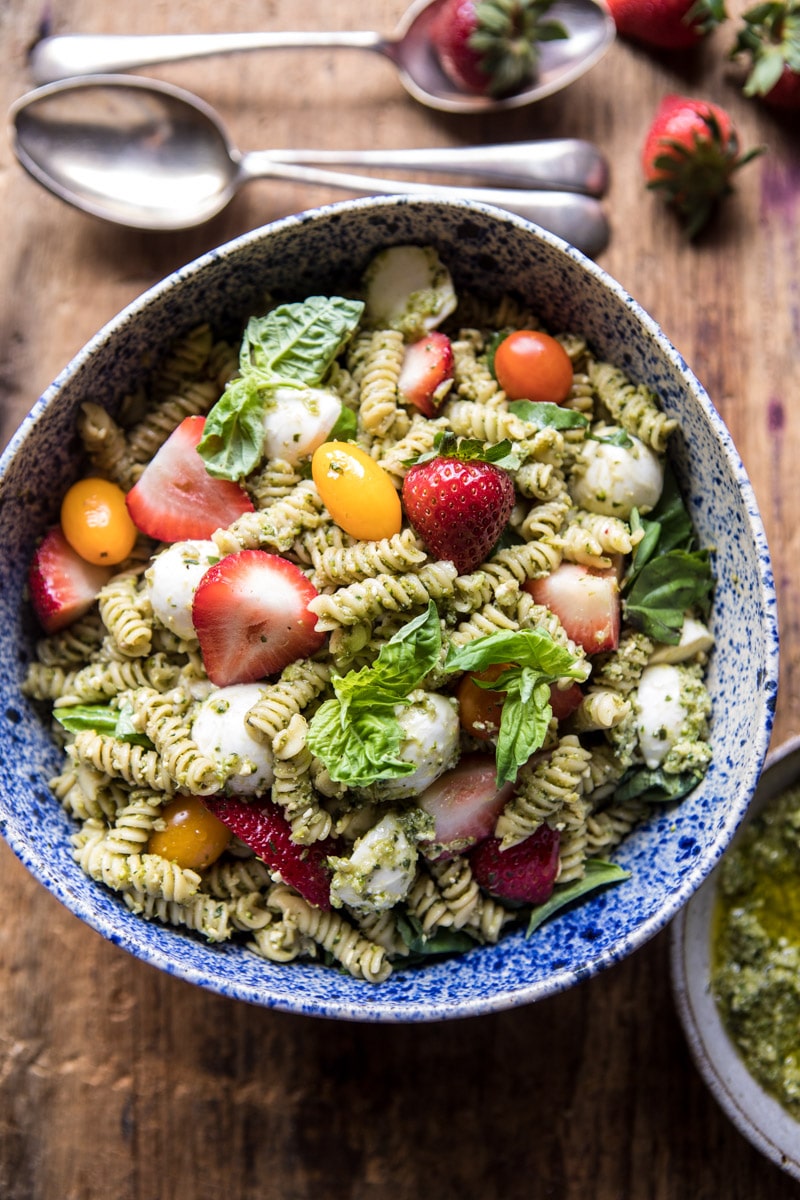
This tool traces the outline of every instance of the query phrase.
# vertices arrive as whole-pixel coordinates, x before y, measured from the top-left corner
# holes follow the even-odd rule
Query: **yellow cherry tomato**
[[[166,827],[162,830],[155,830],[150,836],[147,847],[149,853],[159,855],[185,869],[202,870],[216,861],[227,847],[231,836],[230,830],[212,813],[205,807],[198,796],[180,796],[163,808],[162,816]]]
[[[334,522],[357,540],[378,540],[390,537],[401,530],[402,513],[399,495],[390,475],[364,451],[354,443],[333,441],[324,443],[315,451],[312,460],[312,476],[320,495]]]
[[[76,482],[67,492],[61,505],[61,524],[64,535],[76,553],[88,562],[99,565],[112,565],[122,562],[131,552],[137,537],[137,531],[125,505],[125,493],[114,483],[100,478],[88,478]]]

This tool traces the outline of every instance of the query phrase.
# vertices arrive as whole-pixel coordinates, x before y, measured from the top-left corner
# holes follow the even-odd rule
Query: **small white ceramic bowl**
[[[712,920],[717,898],[718,870],[715,870],[674,921],[671,930],[671,957],[673,988],[677,1007],[694,1061],[715,1098],[737,1128],[756,1148],[794,1178],[800,1180],[800,1124],[750,1074],[725,1028],[710,988],[712,957]],[[773,798],[800,781],[800,736],[788,741],[769,755],[747,817],[748,822]]]
[[[478,205],[397,197],[346,202],[299,215],[250,233],[179,270],[132,304],[94,338],[40,399],[7,449],[0,465],[0,749],[5,766],[0,778],[0,823],[6,839],[33,874],[79,917],[142,960],[223,994],[295,1012],[372,1021],[421,1021],[480,1014],[521,1005],[565,989],[629,954],[664,927],[712,870],[747,809],[766,754],[777,686],[777,621],[769,554],[752,489],[729,435],[701,385],[652,319],[601,268],[555,237],[517,217]],[[615,859],[632,873],[630,880],[559,916],[527,940],[521,930],[493,945],[417,970],[399,970],[378,987],[309,964],[275,965],[231,944],[212,947],[186,933],[135,917],[116,897],[84,876],[70,854],[68,817],[47,788],[47,779],[59,769],[59,756],[41,716],[19,691],[36,631],[23,591],[35,540],[57,515],[60,496],[80,471],[75,424],[79,404],[88,396],[113,410],[165,353],[169,343],[205,320],[222,336],[239,338],[246,317],[262,308],[267,293],[293,300],[354,284],[377,249],[400,243],[432,244],[453,273],[456,287],[496,296],[511,290],[532,305],[549,328],[583,333],[595,349],[659,395],[664,408],[682,427],[671,448],[672,461],[702,545],[713,549],[717,583],[712,622],[716,643],[707,674],[713,705],[713,764],[701,785],[675,808],[654,807],[652,817],[624,841]]]

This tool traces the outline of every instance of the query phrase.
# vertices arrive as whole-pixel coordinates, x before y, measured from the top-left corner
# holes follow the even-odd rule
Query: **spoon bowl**
[[[108,73],[212,55],[271,49],[345,48],[375,51],[393,62],[403,85],[414,99],[429,107],[453,113],[483,113],[521,107],[553,94],[577,79],[600,60],[615,39],[615,27],[609,12],[596,0],[556,0],[548,14],[567,29],[567,39],[541,43],[537,76],[525,89],[500,99],[459,91],[441,69],[431,41],[432,26],[445,0],[414,0],[391,37],[367,31],[152,35],[61,35],[42,38],[30,49],[29,66],[36,83],[44,84],[79,75]]]
[[[606,216],[596,197],[573,190],[515,190],[511,188],[452,187],[362,176],[277,160],[272,152],[239,152],[213,109],[191,93],[164,83],[132,77],[98,76],[49,85],[22,97],[11,109],[14,151],[24,168],[51,192],[84,212],[129,227],[154,230],[179,230],[201,224],[220,212],[247,181],[268,177],[339,188],[362,194],[435,194],[490,203],[532,220],[594,257],[609,238]],[[578,140],[565,138],[555,171],[553,144],[526,143],[529,159],[539,158],[540,177],[564,179],[557,187],[599,191],[604,187],[604,162],[595,149]],[[463,148],[456,156],[459,170],[475,148]],[[449,152],[443,149],[429,159],[438,169]],[[344,160],[357,157],[341,152]]]

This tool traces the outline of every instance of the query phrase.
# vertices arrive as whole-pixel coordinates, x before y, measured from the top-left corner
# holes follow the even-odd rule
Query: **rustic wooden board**
[[[217,1200],[365,1200],[574,1198],[672,1200],[795,1196],[798,1189],[742,1139],[710,1098],[691,1062],[669,996],[668,934],[661,934],[633,958],[564,995],[504,1015],[422,1027],[376,1027],[294,1018],[214,997],[138,963],[82,925],[30,878],[3,844],[3,918],[0,924],[0,1194],[10,1200]],[[654,55],[622,43],[568,92],[497,120],[444,117],[408,100],[387,61],[354,52],[288,52],[154,68],[149,73],[189,87],[217,106],[240,147],[428,145],[566,135],[595,139],[610,157],[612,241],[600,261],[655,316],[709,389],[751,473],[772,547],[784,642],[776,742],[800,729],[799,604],[794,584],[800,553],[797,483],[800,431],[794,408],[800,389],[800,137],[797,120],[779,120],[738,94],[738,72],[725,59],[733,36],[729,25],[694,55]],[[0,436],[5,443],[32,402],[91,334],[142,290],[196,254],[252,226],[339,195],[281,183],[253,185],[208,227],[174,236],[124,232],[78,214],[43,192],[16,166],[7,139],[0,147],[2,242],[0,301]],[[661,96],[672,90],[716,100],[734,113],[745,145],[766,144],[768,153],[744,171],[712,231],[692,246],[640,180],[639,154],[648,122]],[[188,31],[192,29],[394,28],[403,1],[220,0],[214,5],[169,6],[158,0],[111,6],[100,0],[75,0],[51,6],[54,29],[60,31]],[[24,59],[41,17],[41,0],[16,0],[0,8],[4,108],[30,86]]]

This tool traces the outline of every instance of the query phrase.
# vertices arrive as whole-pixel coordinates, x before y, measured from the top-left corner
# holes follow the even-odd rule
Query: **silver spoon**
[[[232,143],[214,110],[192,94],[171,85],[134,77],[99,76],[49,85],[22,96],[10,109],[14,150],[24,168],[51,192],[87,213],[130,227],[155,230],[178,230],[200,224],[222,211],[243,184],[257,178],[271,177],[343,189],[362,194],[418,194],[457,197],[498,205],[542,225],[592,256],[606,245],[609,225],[597,199],[574,191],[532,191],[413,183],[329,171],[281,161],[272,151],[241,153]]]
[[[564,25],[569,35],[567,39],[541,43],[538,76],[526,90],[500,100],[460,92],[443,74],[431,44],[431,29],[437,10],[445,0],[414,0],[392,37],[364,31],[153,35],[62,35],[43,38],[30,50],[29,65],[36,83],[46,83],[78,75],[106,73],[218,54],[277,48],[349,48],[375,51],[393,62],[407,91],[417,100],[430,107],[448,112],[475,113],[519,107],[554,93],[574,81],[600,59],[613,42],[616,28],[608,12],[596,0],[557,0],[547,14]]]

